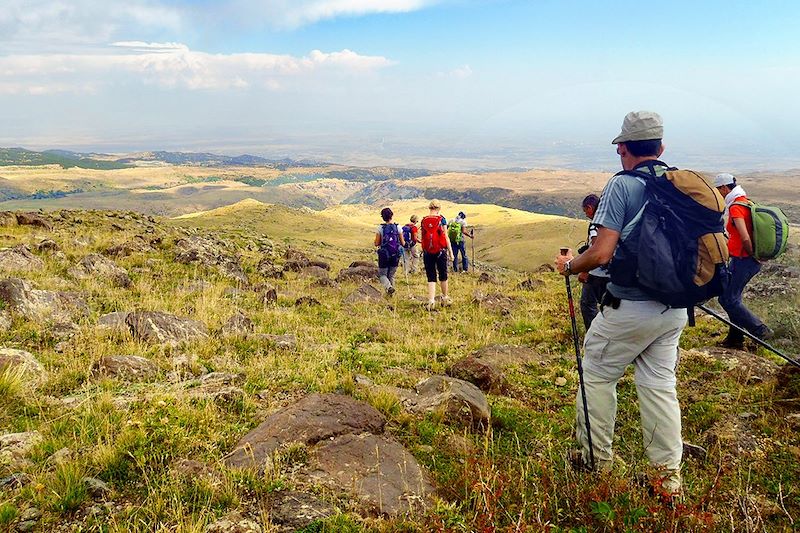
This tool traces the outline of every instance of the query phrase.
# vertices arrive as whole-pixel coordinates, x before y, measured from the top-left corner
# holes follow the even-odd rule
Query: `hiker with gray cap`
[[[642,259],[634,252],[641,249],[639,236],[643,235],[646,207],[652,197],[649,193],[650,182],[662,179],[671,168],[657,159],[664,152],[662,119],[657,113],[645,111],[627,113],[620,134],[612,141],[620,158],[623,170],[609,180],[602,193],[593,221],[597,228],[597,238],[585,252],[574,258],[569,250],[556,258],[557,270],[565,276],[587,272],[610,263],[611,278],[599,313],[592,322],[584,340],[582,365],[591,435],[587,435],[581,390],[577,395],[576,433],[581,449],[571,458],[580,466],[592,465],[595,470],[610,471],[613,465],[612,445],[617,408],[616,385],[630,364],[634,366],[645,451],[657,474],[652,487],[669,502],[682,491],[681,466],[682,452],[681,413],[676,390],[676,373],[679,338],[687,322],[687,309],[667,306],[638,284],[638,276],[643,272]],[[720,209],[716,220],[721,234]],[[706,185],[708,194],[719,196]]]
[[[749,202],[745,191],[732,174],[722,173],[715,176],[714,185],[726,201],[727,217],[726,231],[729,235],[728,246],[730,256],[729,269],[731,276],[723,294],[719,298],[719,302],[728,315],[731,322],[761,339],[766,340],[772,337],[773,331],[745,306],[743,300],[743,293],[746,286],[754,276],[760,272],[761,264],[755,257],[753,239],[753,221],[751,210],[745,205]],[[744,344],[744,335],[738,328],[730,327],[727,337],[721,343],[723,347],[742,349]]]

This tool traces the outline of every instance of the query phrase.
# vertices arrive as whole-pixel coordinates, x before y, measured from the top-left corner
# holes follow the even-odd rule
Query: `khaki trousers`
[[[682,454],[681,415],[676,390],[676,370],[678,362],[678,341],[687,321],[686,309],[669,309],[659,302],[622,300],[618,310],[607,306],[596,317],[585,337],[583,365],[588,408],[591,425],[596,468],[609,469],[613,460],[612,446],[617,407],[616,385],[629,365],[634,365],[645,451],[651,464],[663,470],[679,470]],[[589,449],[586,433],[580,389],[577,398],[577,437],[587,464]]]

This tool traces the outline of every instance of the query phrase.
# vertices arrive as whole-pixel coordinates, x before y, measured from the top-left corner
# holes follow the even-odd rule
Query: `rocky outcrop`
[[[5,271],[24,271],[39,270],[44,267],[44,262],[32,253],[30,249],[25,245],[19,245],[14,247],[0,249],[0,270]]]
[[[141,236],[137,236],[122,243],[116,244],[109,247],[104,251],[105,255],[119,257],[126,257],[136,253],[145,253],[152,252],[154,249],[148,240]]]
[[[416,396],[407,399],[403,402],[405,407],[413,413],[422,414],[435,414],[448,422],[473,426],[488,426],[491,413],[486,397],[475,385],[458,379],[442,376],[433,376],[415,385]]]
[[[114,262],[98,254],[90,254],[81,259],[76,265],[69,269],[68,274],[76,279],[82,280],[89,279],[109,280],[114,286],[126,288],[131,286],[131,281],[128,272],[114,263]]]
[[[270,505],[270,521],[277,527],[278,531],[288,533],[302,530],[314,522],[319,521],[334,515],[336,511],[334,507],[312,494],[295,491],[278,491],[271,494]]]
[[[473,302],[490,311],[499,313],[503,315],[509,315],[513,309],[514,305],[514,300],[510,297],[500,293],[491,293],[487,294],[480,291],[476,291],[473,298]]]
[[[126,322],[129,312],[113,312],[102,315],[98,318],[97,325],[98,329],[113,331],[127,331],[128,327]]]
[[[102,357],[92,366],[92,374],[97,376],[118,378],[127,381],[146,381],[155,377],[158,371],[157,365],[148,359],[142,357],[130,355],[111,355]]]
[[[174,244],[178,250],[175,256],[176,261],[183,264],[198,263],[207,267],[214,268],[224,276],[246,286],[249,282],[237,258],[223,249],[221,245],[211,240],[197,236],[191,236],[179,240]]]
[[[10,227],[17,226],[18,224],[16,215],[12,212],[8,211],[2,211],[0,214],[0,227]]]
[[[229,336],[246,335],[254,331],[254,325],[251,319],[238,310],[222,327],[221,331],[223,335]]]
[[[135,339],[152,343],[175,345],[208,338],[208,328],[201,322],[161,312],[142,311],[130,313],[126,319],[126,323]]]
[[[34,289],[26,280],[12,278],[0,280],[0,300],[4,302],[13,314],[17,314],[29,320],[40,322],[71,323],[74,319],[88,315],[89,311],[87,304],[82,298],[74,293]]]
[[[310,446],[324,440],[351,433],[383,433],[385,418],[371,406],[347,396],[330,394],[311,394],[293,405],[270,416],[257,427],[244,436],[224,460],[225,464],[232,467],[263,467],[271,461],[271,457],[283,444],[298,443]]]
[[[428,505],[434,489],[427,475],[408,451],[384,433],[385,419],[379,412],[369,405],[346,396],[330,394],[313,394],[270,416],[261,424],[243,437],[224,461],[228,467],[270,469],[274,455],[289,445],[303,445],[310,448],[308,462],[303,473],[316,483],[337,491],[347,491],[359,501],[364,511],[373,514],[396,515],[414,512]]]
[[[243,400],[245,396],[245,392],[239,386],[243,380],[243,375],[222,372],[212,372],[185,383],[186,393],[189,398],[196,400],[205,400],[223,404],[231,404]]]
[[[0,465],[6,465],[13,469],[22,465],[25,461],[32,448],[42,441],[42,435],[37,431],[29,431],[31,432],[12,433],[0,435]]]
[[[274,264],[274,262],[269,257],[264,257],[259,262],[257,266],[257,270],[262,277],[270,279],[282,279],[284,276],[283,268]]]

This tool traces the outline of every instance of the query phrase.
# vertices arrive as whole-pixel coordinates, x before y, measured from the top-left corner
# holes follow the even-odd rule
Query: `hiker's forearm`
[[[595,239],[591,247],[584,253],[572,260],[570,267],[571,273],[576,273],[587,272],[597,267],[608,264],[613,256],[615,250],[619,239],[620,233],[616,231],[605,228],[599,228],[598,235]]]

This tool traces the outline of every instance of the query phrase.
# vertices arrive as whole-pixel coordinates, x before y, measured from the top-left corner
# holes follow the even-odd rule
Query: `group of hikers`
[[[728,315],[730,328],[722,346],[742,349],[745,335],[761,341],[774,335],[771,329],[742,303],[745,286],[759,272],[762,260],[776,257],[785,247],[789,226],[779,209],[754,205],[731,173],[718,174],[711,184],[696,172],[670,167],[659,159],[664,152],[662,119],[656,112],[642,111],[626,114],[620,133],[613,141],[623,169],[611,178],[600,195],[586,195],[581,206],[590,223],[586,243],[575,257],[567,247],[554,259],[558,272],[566,277],[580,382],[576,398],[576,433],[580,448],[570,456],[576,467],[608,473],[614,466],[613,441],[617,409],[617,384],[629,365],[633,365],[646,454],[656,473],[651,485],[669,503],[682,494],[681,464],[683,451],[681,412],[676,389],[676,372],[679,356],[678,343],[685,326],[693,320],[693,310],[715,296]],[[428,283],[427,306],[432,310],[439,281],[442,305],[448,305],[448,265],[458,272],[457,255],[461,254],[462,272],[469,267],[464,240],[471,237],[462,211],[450,225],[440,213],[440,203],[433,199],[419,227],[416,214],[401,228],[394,222],[391,208],[381,210],[382,222],[375,234],[380,279],[388,294],[395,292],[394,277],[401,260],[406,272],[415,272],[421,254]],[[569,279],[574,273],[582,284],[580,307],[586,329],[582,358],[571,298]]]
[[[679,356],[678,342],[684,328],[693,317],[693,308],[716,296],[729,318],[729,331],[721,346],[742,349],[745,335],[762,341],[774,335],[771,329],[744,305],[742,295],[747,284],[760,270],[762,260],[775,257],[785,248],[789,225],[779,209],[754,205],[731,173],[718,174],[710,184],[696,172],[673,169],[659,159],[664,151],[662,118],[655,112],[642,111],[626,114],[620,134],[613,141],[623,169],[609,180],[600,196],[589,194],[581,204],[590,222],[586,243],[575,257],[567,248],[554,259],[559,272],[568,278],[575,273],[582,284],[580,305],[586,330],[581,359],[575,335],[580,385],[576,399],[576,432],[580,449],[570,456],[576,466],[592,470],[608,472],[614,467],[613,440],[617,408],[616,385],[628,366],[633,364],[646,454],[656,473],[652,486],[669,503],[682,494],[681,463],[682,459],[681,412],[676,389],[676,372]]]
[[[449,224],[445,217],[440,214],[441,205],[436,199],[429,202],[429,214],[420,220],[416,214],[410,216],[409,222],[401,227],[394,220],[394,213],[389,207],[383,208],[380,213],[383,221],[377,228],[374,239],[374,245],[377,251],[379,280],[390,297],[395,291],[395,276],[401,262],[406,275],[418,272],[418,263],[421,255],[427,281],[427,309],[432,310],[436,305],[436,286],[438,281],[441,290],[440,301],[445,307],[452,302],[448,294],[448,271],[451,264],[453,272],[468,272],[469,262],[466,251],[466,238],[474,239],[474,230],[467,230],[466,215],[462,210]],[[460,265],[458,259],[461,255]]]

